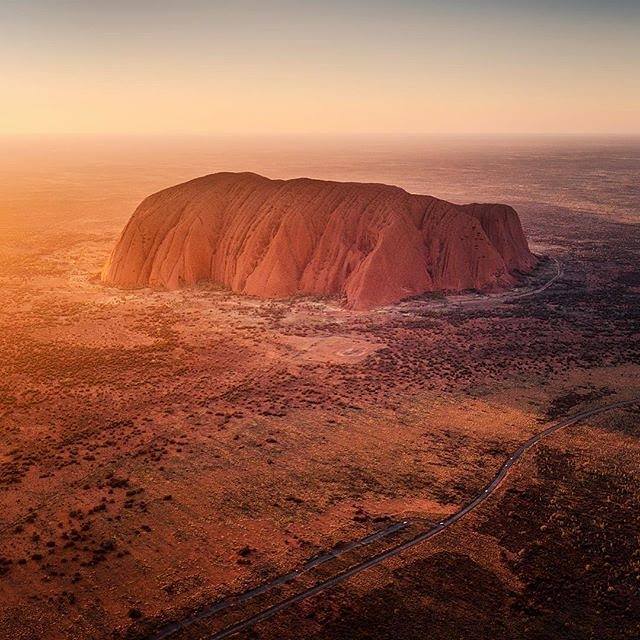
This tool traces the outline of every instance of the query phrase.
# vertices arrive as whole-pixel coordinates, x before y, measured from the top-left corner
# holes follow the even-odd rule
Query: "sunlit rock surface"
[[[182,288],[203,281],[214,282],[235,292],[269,298],[299,295],[343,296],[350,309],[368,309],[429,291],[495,290],[508,287],[516,283],[519,273],[530,271],[537,261],[529,249],[517,214],[510,206],[495,204],[456,205],[428,196],[411,194],[397,187],[379,184],[343,183],[307,179],[273,180],[251,173],[217,173],[192,180],[149,196],[137,208],[118,241],[102,273],[102,281],[122,287]]]

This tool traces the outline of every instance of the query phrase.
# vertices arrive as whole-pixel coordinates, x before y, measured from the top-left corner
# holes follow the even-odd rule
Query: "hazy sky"
[[[0,133],[284,133],[532,133],[640,133],[640,0],[384,0],[227,0],[0,0]]]

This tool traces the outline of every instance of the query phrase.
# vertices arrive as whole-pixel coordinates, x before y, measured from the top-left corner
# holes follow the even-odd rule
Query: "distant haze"
[[[28,2],[6,1],[0,5],[1,134],[92,133],[232,134],[237,133],[535,133],[640,134],[640,2],[633,0],[486,1],[381,0],[270,1],[126,0],[32,0]]]

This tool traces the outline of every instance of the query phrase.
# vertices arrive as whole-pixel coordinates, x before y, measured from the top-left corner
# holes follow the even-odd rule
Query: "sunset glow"
[[[37,0],[32,2],[3,2],[0,8],[0,54],[3,82],[0,133],[321,133],[325,132],[462,133],[515,132],[640,133],[640,85],[636,76],[640,52],[640,3],[621,0],[605,3],[576,0],[560,2],[447,2],[402,0],[393,3],[374,1],[329,2],[181,1],[90,2]]]

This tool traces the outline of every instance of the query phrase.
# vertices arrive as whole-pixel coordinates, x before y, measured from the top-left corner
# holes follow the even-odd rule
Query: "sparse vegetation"
[[[14,635],[33,619],[32,637],[107,638],[141,638],[162,623],[247,586],[260,584],[324,552],[406,517],[413,523],[435,522],[477,493],[505,457],[544,422],[637,387],[640,350],[637,232],[627,226],[592,221],[578,230],[553,218],[548,225],[535,220],[538,240],[553,240],[564,273],[554,286],[533,297],[483,305],[475,292],[462,297],[481,306],[459,304],[438,295],[413,298],[394,308],[359,314],[338,309],[335,300],[256,301],[210,287],[171,293],[113,291],[88,280],[105,259],[113,234],[43,233],[32,246],[12,238],[16,251],[1,239],[0,390],[0,602],[0,628]],[[638,615],[632,587],[638,575],[633,546],[638,478],[637,415],[627,410],[589,428],[606,440],[599,448],[616,463],[607,470],[595,447],[573,457],[561,441],[535,455],[533,467],[484,514],[489,520],[470,521],[459,534],[375,575],[380,584],[360,584],[362,598],[345,588],[325,600],[260,628],[259,637],[287,638],[286,620],[299,637],[365,638],[374,626],[384,638],[429,632],[455,638],[496,628],[494,637],[585,637],[589,627],[605,637],[616,629],[632,630]],[[365,552],[353,550],[317,572],[343,569]],[[540,286],[551,274],[547,261],[523,287]],[[391,609],[404,626],[382,624]],[[71,268],[83,274],[70,285]],[[501,602],[493,612],[487,602]]]

